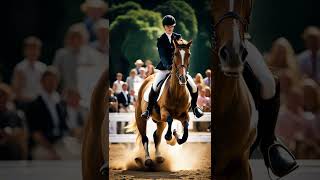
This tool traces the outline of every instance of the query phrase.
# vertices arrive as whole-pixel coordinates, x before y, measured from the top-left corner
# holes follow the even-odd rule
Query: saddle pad
[[[149,96],[152,86],[152,84],[150,84],[146,90],[143,96],[143,99],[147,102],[149,102]],[[170,76],[167,76],[161,87],[159,95],[157,99],[157,103],[160,98],[163,92],[164,88],[165,85],[167,81]]]

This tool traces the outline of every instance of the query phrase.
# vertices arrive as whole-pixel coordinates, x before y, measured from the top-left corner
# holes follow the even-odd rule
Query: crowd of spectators
[[[27,36],[22,43],[24,58],[14,67],[10,85],[0,81],[0,160],[36,160],[81,159],[81,152],[82,131],[88,111],[91,93],[98,78],[107,65],[109,56],[108,38],[109,21],[103,17],[107,9],[107,4],[101,0],[87,0],[79,7],[85,15],[84,21],[71,24],[62,40],[65,44],[61,48],[56,50],[55,55],[50,64],[45,64],[41,56],[42,48],[46,42],[42,42],[38,36]]]

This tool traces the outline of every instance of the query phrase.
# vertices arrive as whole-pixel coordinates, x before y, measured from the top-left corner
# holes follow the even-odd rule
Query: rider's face
[[[164,28],[166,33],[168,34],[172,34],[174,29],[174,25],[165,25]]]

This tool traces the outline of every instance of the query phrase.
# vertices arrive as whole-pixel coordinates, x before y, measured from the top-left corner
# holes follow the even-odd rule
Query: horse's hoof
[[[165,160],[162,156],[158,156],[157,158],[156,156],[156,162],[160,164],[164,162]]]
[[[145,162],[145,166],[148,167],[152,167],[153,163],[154,162],[150,159],[146,159]]]
[[[171,132],[170,134],[166,134],[165,137],[166,140],[169,141],[173,138],[172,137]]]
[[[139,157],[138,157],[134,159],[136,163],[138,166],[139,167],[143,167],[143,162],[141,158]]]

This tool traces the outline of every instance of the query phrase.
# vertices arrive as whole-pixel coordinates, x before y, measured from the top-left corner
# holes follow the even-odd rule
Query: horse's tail
[[[127,133],[128,133],[132,132],[136,134],[137,135],[136,140],[136,144],[139,144],[141,141],[141,136],[138,130],[137,123],[136,124],[136,119],[134,119],[126,126],[125,127]]]

